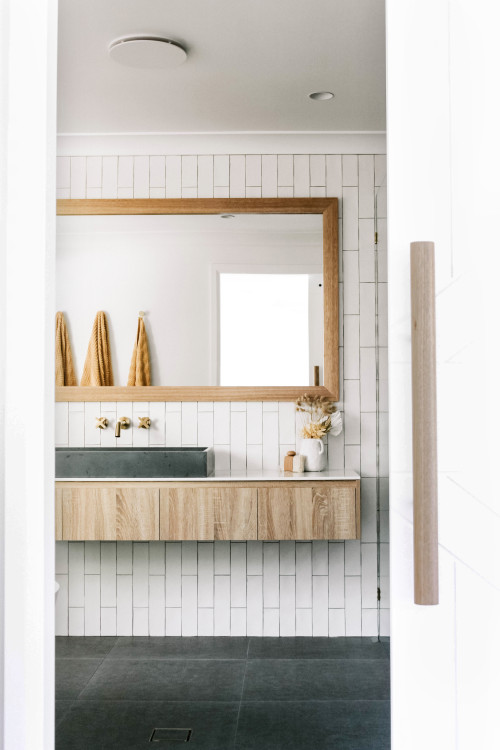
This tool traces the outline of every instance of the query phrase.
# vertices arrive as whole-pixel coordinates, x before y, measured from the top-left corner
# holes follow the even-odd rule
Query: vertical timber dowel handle
[[[413,242],[411,246],[411,314],[412,336],[412,400],[413,422],[413,509],[414,531],[414,603],[422,605],[435,605],[439,603],[438,564],[437,455],[436,359],[435,287],[434,242]]]

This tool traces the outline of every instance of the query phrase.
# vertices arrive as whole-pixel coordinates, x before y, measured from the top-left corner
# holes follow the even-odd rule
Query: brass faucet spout
[[[128,429],[128,428],[130,424],[130,418],[126,417],[121,417],[123,418],[118,419],[116,424],[115,433],[115,437],[120,437],[121,431],[121,429]]]

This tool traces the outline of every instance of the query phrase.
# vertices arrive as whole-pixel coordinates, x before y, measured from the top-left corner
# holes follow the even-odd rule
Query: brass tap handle
[[[96,429],[106,429],[108,425],[108,419],[105,417],[96,417]]]
[[[138,428],[150,429],[151,423],[151,419],[148,417],[138,417],[139,421]]]

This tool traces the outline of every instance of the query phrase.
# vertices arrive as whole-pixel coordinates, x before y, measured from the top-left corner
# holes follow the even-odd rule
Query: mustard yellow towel
[[[80,385],[83,386],[113,386],[113,376],[107,324],[105,313],[100,310],[96,315],[89,344]]]
[[[56,386],[75,386],[77,385],[68,333],[63,313],[57,311],[56,316],[55,351],[55,382]]]
[[[147,386],[151,384],[150,373],[150,363],[148,349],[148,341],[143,316],[139,316],[136,338],[129,372],[127,386]]]

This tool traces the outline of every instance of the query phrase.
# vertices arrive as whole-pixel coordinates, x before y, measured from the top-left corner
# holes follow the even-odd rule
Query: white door
[[[500,313],[500,243],[499,239],[500,191],[498,79],[500,72],[498,3],[484,0],[387,0],[389,320],[391,611],[392,750],[441,749],[479,750],[500,747],[500,724],[498,714],[500,655],[500,496],[496,474],[500,458],[499,389]],[[426,608],[413,604],[413,564],[409,244],[420,240],[436,242],[436,292],[438,380],[439,562],[440,603]]]

